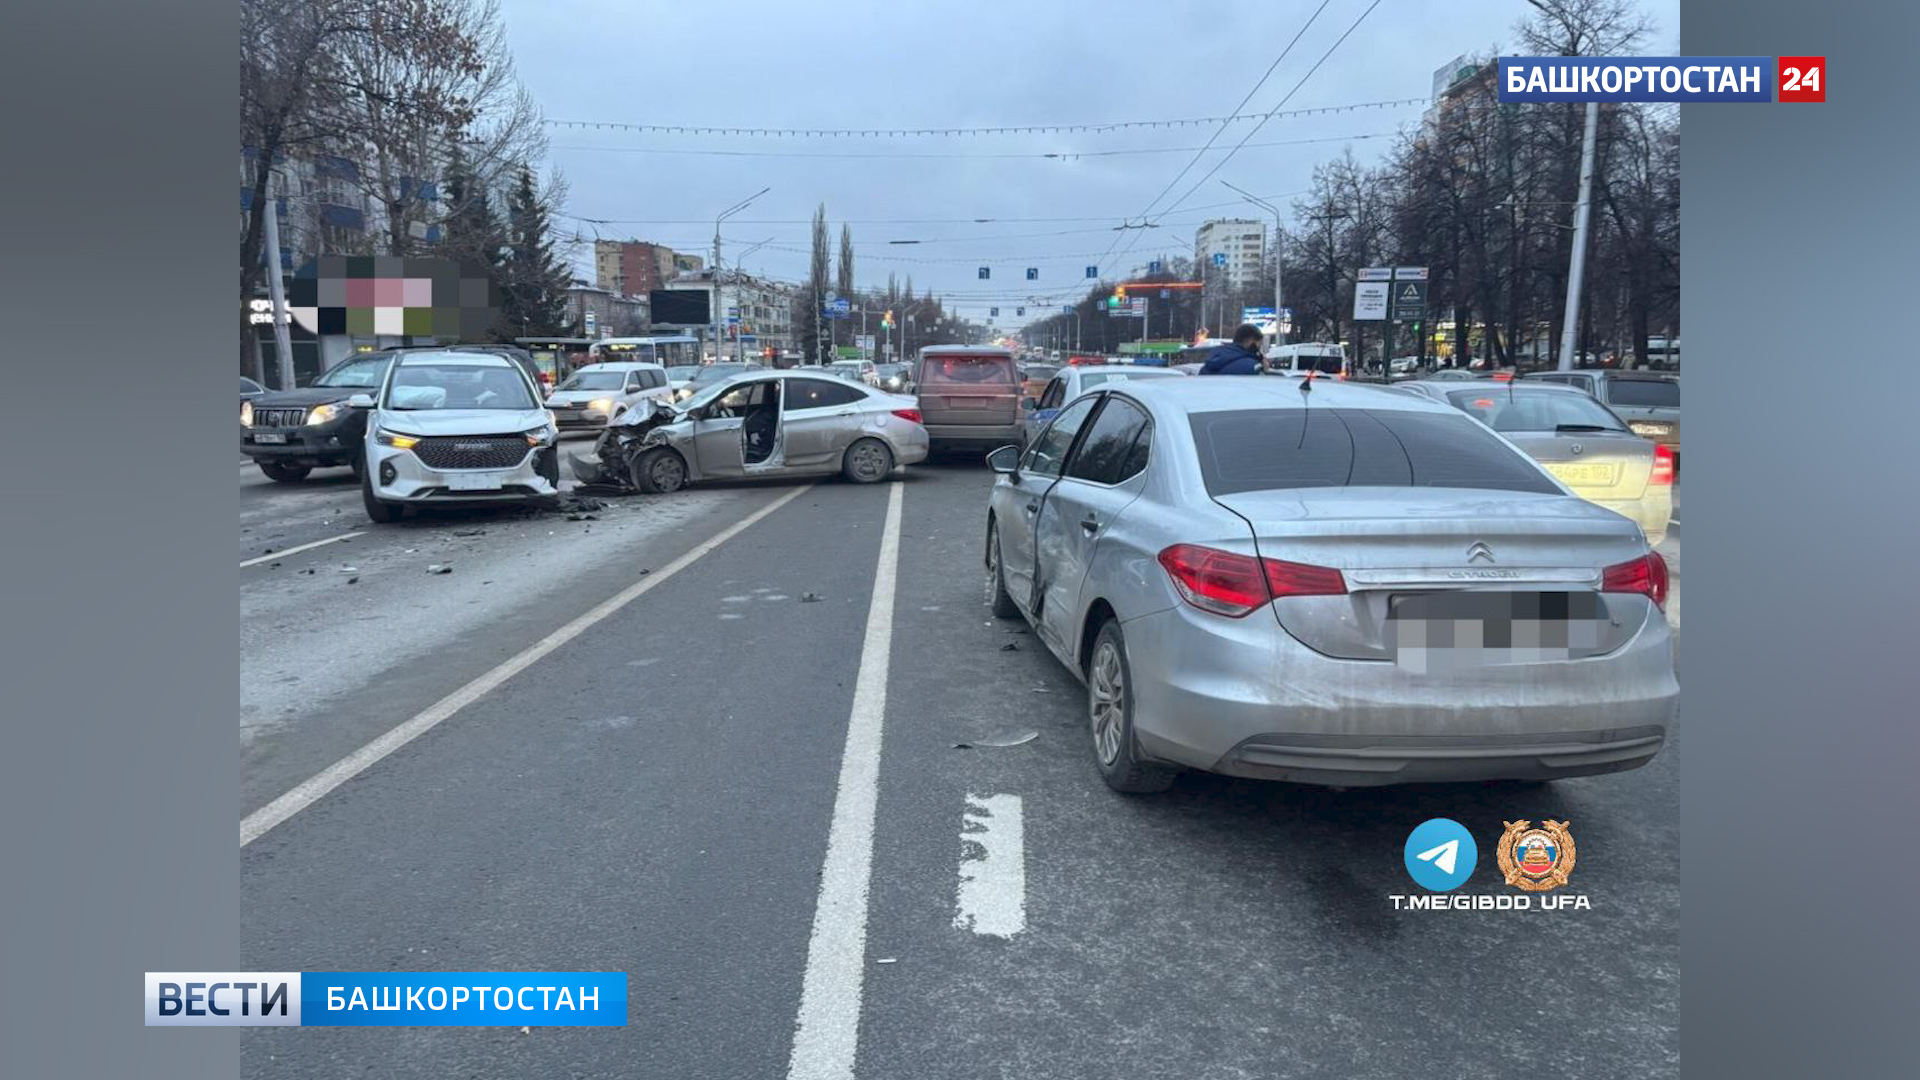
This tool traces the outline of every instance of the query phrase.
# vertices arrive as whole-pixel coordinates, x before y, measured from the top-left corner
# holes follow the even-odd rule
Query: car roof
[[[451,360],[475,366],[510,368],[515,368],[519,366],[509,357],[499,353],[451,348],[440,350],[406,351],[398,354],[398,362],[405,367],[434,362],[444,362]]]
[[[1578,388],[1558,383],[1525,379],[1503,380],[1484,378],[1472,379],[1414,380],[1391,385],[1399,386],[1409,383],[1446,383],[1447,392],[1477,389],[1499,391],[1515,386],[1525,390],[1574,394],[1586,396],[1586,392]]]
[[[583,365],[574,370],[576,374],[589,371],[603,370],[610,371],[650,370],[663,370],[664,366],[653,362],[631,361],[607,361]]]
[[[997,355],[1011,357],[1016,355],[1013,349],[991,346],[951,345],[924,346],[920,351],[921,355],[935,356],[940,355]]]
[[[1310,379],[1313,390],[1301,392],[1308,379],[1280,379],[1264,376],[1195,376],[1163,379],[1132,380],[1099,386],[1094,392],[1121,392],[1163,412],[1188,414],[1257,409],[1346,408],[1398,411],[1457,413],[1450,405],[1411,394],[1397,393],[1386,385],[1358,384],[1331,378]]]

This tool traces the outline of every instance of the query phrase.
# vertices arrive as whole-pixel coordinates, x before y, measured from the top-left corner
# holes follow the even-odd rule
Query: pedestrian
[[[1264,339],[1263,331],[1251,324],[1243,324],[1235,330],[1231,343],[1217,347],[1210,353],[1197,374],[1202,375],[1255,375],[1261,373],[1262,359],[1258,350]]]

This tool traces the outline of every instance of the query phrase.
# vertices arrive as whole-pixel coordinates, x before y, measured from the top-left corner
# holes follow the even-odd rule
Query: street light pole
[[[723,288],[721,258],[721,223],[771,190],[769,186],[723,211],[716,217],[713,244],[714,253],[713,266],[713,300],[710,315],[710,328],[716,361],[721,359],[723,346],[720,330],[722,316],[720,311],[723,300]]]
[[[1286,344],[1286,331],[1282,328],[1283,294],[1282,238],[1283,222],[1282,214],[1275,205],[1222,180],[1224,185],[1239,194],[1248,201],[1271,212],[1275,223],[1273,247],[1275,271],[1274,296],[1275,344]]]
[[[271,304],[272,326],[276,348],[280,389],[286,390],[295,388],[296,377],[290,339],[289,315],[285,301],[281,251],[277,221],[278,201],[268,191],[269,204],[264,213],[265,243]]]
[[[1581,164],[1579,196],[1575,211],[1575,219],[1561,347],[1558,368],[1562,371],[1572,371],[1577,353],[1578,325],[1591,211],[1591,193],[1596,149],[1599,102],[1589,101],[1586,108]]]

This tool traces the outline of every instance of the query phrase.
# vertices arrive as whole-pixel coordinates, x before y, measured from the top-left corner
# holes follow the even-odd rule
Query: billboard
[[[676,290],[650,290],[651,322],[656,325],[671,326],[706,326],[712,323],[710,294],[703,290],[676,289]]]

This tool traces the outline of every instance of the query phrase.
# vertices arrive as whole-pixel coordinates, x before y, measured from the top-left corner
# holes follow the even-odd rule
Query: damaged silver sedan
[[[886,393],[876,388],[802,371],[753,372],[723,380],[678,403],[656,402],[651,409],[635,408],[608,426],[595,445],[593,458],[572,457],[572,469],[581,483],[665,494],[706,479],[840,474],[853,483],[871,483],[886,479],[897,467],[924,461],[930,444],[915,399]]]

